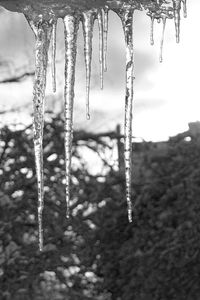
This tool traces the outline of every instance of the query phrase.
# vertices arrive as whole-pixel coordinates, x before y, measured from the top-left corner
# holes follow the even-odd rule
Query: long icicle
[[[163,61],[163,51],[164,37],[165,33],[166,21],[167,17],[165,16],[162,17],[163,25],[162,34],[160,46],[160,55],[159,60],[161,64]]]
[[[52,85],[53,91],[55,94],[56,90],[56,36],[57,24],[57,20],[55,20],[54,24],[53,22],[52,33],[52,67],[51,65],[52,71]]]
[[[125,126],[124,133],[125,137],[124,144],[125,171],[126,185],[126,197],[128,209],[128,218],[129,222],[132,222],[132,213],[131,190],[132,166],[132,117],[133,95],[134,68],[133,45],[133,9],[129,8],[131,9],[122,10],[118,13],[121,19],[123,27],[125,37],[126,53],[126,85],[125,108]]]
[[[104,9],[104,24],[103,29],[104,33],[103,50],[103,58],[104,68],[104,72],[108,71],[107,70],[107,47],[108,31],[108,16],[109,10],[106,6]]]
[[[35,34],[36,39],[35,56],[35,76],[33,92],[33,105],[34,113],[33,120],[34,140],[34,144],[35,158],[37,179],[38,193],[38,215],[39,237],[39,250],[42,251],[43,249],[43,233],[42,216],[44,205],[44,193],[43,158],[43,138],[44,116],[44,104],[45,100],[46,78],[48,58],[48,49],[49,47],[52,29],[52,25],[50,23],[44,22],[35,23],[27,18],[30,25]]]
[[[64,19],[65,46],[65,87],[64,91],[65,103],[65,154],[66,176],[66,204],[67,206],[66,217],[69,218],[70,200],[70,185],[71,163],[72,147],[73,125],[73,110],[74,94],[75,72],[75,67],[77,47],[77,35],[79,23],[79,19],[76,16],[68,15]]]
[[[181,0],[173,0],[174,17],[175,28],[176,34],[176,42],[179,43],[180,41],[180,16],[181,4]]]
[[[154,45],[154,23],[155,17],[153,13],[152,14],[150,17],[151,18],[151,22],[150,37],[150,44],[153,45]]]
[[[102,11],[103,10],[99,9],[97,15],[98,20],[99,34],[99,54],[100,70],[100,85],[102,90],[103,88],[103,78],[104,64],[103,60],[104,62],[103,52],[104,48],[103,43],[103,16]]]
[[[93,10],[86,12],[83,13],[82,18],[83,31],[84,41],[84,53],[85,57],[86,73],[86,117],[89,121],[90,117],[90,109],[89,100],[90,88],[91,70],[92,50],[93,27],[94,25],[95,15]]]

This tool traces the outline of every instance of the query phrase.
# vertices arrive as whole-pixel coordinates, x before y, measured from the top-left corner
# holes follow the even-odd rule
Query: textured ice
[[[84,38],[84,47],[86,70],[86,102],[87,118],[90,118],[89,105],[89,100],[91,69],[93,26],[95,19],[97,19],[99,30],[99,50],[100,72],[100,84],[103,89],[103,72],[107,70],[106,58],[108,25],[108,11],[112,10],[117,13],[121,20],[124,32],[126,55],[125,119],[124,134],[124,152],[126,187],[126,197],[128,209],[128,220],[132,223],[132,205],[131,186],[132,168],[131,164],[132,152],[132,119],[134,68],[133,27],[133,14],[135,9],[146,9],[147,15],[151,18],[150,39],[151,44],[153,44],[153,26],[155,18],[159,23],[161,19],[163,26],[160,49],[160,61],[162,61],[162,57],[165,27],[167,19],[174,19],[176,40],[178,43],[180,39],[180,16],[181,6],[185,17],[187,13],[186,6],[186,0],[110,0],[42,0],[38,1],[32,0],[0,0],[0,4],[10,10],[24,13],[29,23],[35,34],[36,39],[35,56],[35,77],[33,97],[34,117],[33,123],[36,170],[38,186],[38,211],[39,233],[39,247],[41,251],[43,247],[43,235],[42,218],[44,190],[43,175],[43,151],[42,147],[43,141],[44,110],[47,66],[50,41],[52,40],[52,69],[53,89],[55,92],[56,86],[56,68],[55,64],[56,48],[56,24],[58,18],[63,18],[64,23],[65,43],[65,86],[64,90],[65,124],[65,154],[66,176],[66,203],[67,209],[66,216],[69,217],[70,209],[70,181],[72,148],[73,128],[73,115],[75,72],[76,55],[77,47],[76,41],[79,24],[82,21]]]

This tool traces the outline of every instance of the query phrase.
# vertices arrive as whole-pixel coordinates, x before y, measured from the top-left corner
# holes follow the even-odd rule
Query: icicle
[[[45,99],[46,79],[47,68],[48,58],[48,51],[52,30],[52,25],[47,22],[41,22],[35,23],[27,18],[28,21],[35,34],[36,38],[35,59],[35,76],[33,94],[33,103],[34,115],[33,119],[34,139],[35,160],[36,164],[37,183],[38,189],[38,214],[39,236],[39,248],[41,252],[43,249],[43,235],[42,216],[44,204],[44,199],[43,166],[43,138],[44,116],[44,103]]]
[[[127,9],[125,10],[120,10],[118,13],[121,18],[123,26],[125,38],[126,50],[126,85],[125,108],[125,135],[124,148],[125,166],[126,188],[126,196],[128,208],[128,216],[129,222],[132,222],[132,213],[131,190],[131,182],[132,168],[131,164],[132,156],[132,120],[133,86],[133,78],[134,80],[133,73],[134,69],[133,46],[133,34],[132,30],[133,22],[133,9]]]
[[[183,15],[185,19],[187,16],[187,0],[182,0],[183,6]]]
[[[153,45],[154,45],[154,23],[155,17],[153,13],[152,14],[150,17],[151,19],[151,24],[150,39],[150,44]]]
[[[173,0],[174,12],[174,21],[175,25],[176,37],[176,42],[179,43],[180,39],[180,14],[181,4],[181,0]]]
[[[163,48],[164,38],[166,23],[166,16],[164,16],[162,17],[163,25],[162,34],[160,46],[160,56],[159,60],[161,64],[163,61]]]
[[[82,22],[83,26],[84,44],[85,61],[86,69],[86,116],[89,121],[90,118],[90,113],[89,100],[90,86],[91,70],[92,50],[93,27],[94,25],[95,16],[94,11],[83,12],[83,17]]]
[[[67,15],[64,19],[65,47],[65,89],[64,93],[65,101],[65,153],[66,175],[66,200],[67,208],[66,217],[69,218],[70,191],[70,184],[71,162],[72,146],[73,124],[73,111],[74,93],[75,71],[75,67],[77,47],[77,36],[79,21],[77,17],[71,15]]]
[[[97,19],[98,17],[99,34],[99,54],[100,70],[100,79],[101,89],[103,89],[103,74],[104,66],[103,57],[104,59],[103,54],[104,47],[103,44],[103,15],[101,10],[98,10]]]
[[[52,34],[52,85],[53,91],[55,94],[56,90],[56,34],[57,24],[57,20],[53,23]]]
[[[104,35],[103,50],[103,54],[104,68],[104,72],[108,71],[107,70],[107,46],[108,30],[108,13],[109,11],[107,7],[104,10]]]

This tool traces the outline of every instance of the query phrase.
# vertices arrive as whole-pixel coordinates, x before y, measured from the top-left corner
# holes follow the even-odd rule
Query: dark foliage
[[[44,225],[45,247],[43,253],[39,253],[37,242],[37,196],[32,137],[32,130],[28,128],[14,131],[6,127],[2,128],[0,136],[0,280],[0,300],[27,300],[31,299],[74,300],[94,299],[99,300],[167,300],[180,299],[197,300],[200,294],[200,216],[200,143],[197,137],[188,142],[180,135],[164,143],[142,143],[134,144],[134,171],[133,188],[134,218],[133,224],[128,224],[124,191],[124,178],[121,172],[114,171],[108,160],[102,159],[105,170],[103,177],[91,175],[81,151],[84,147],[100,155],[110,148],[110,141],[114,136],[109,133],[107,139],[101,136],[78,132],[74,134],[73,156],[71,217],[68,221],[65,217],[65,188],[63,183],[64,177],[63,120],[57,116],[50,119],[45,126],[44,150],[45,196]]]
[[[95,136],[89,141],[88,135],[81,132],[75,134],[75,143],[73,151],[73,156],[76,160],[73,166],[72,179],[72,203],[71,207],[72,215],[69,221],[65,216],[65,186],[63,182],[65,174],[64,159],[63,122],[59,116],[52,119],[45,125],[44,150],[44,169],[45,191],[44,226],[45,245],[43,253],[39,253],[37,242],[37,190],[34,161],[32,134],[31,128],[13,131],[6,127],[2,128],[0,138],[1,142],[0,159],[0,252],[0,299],[26,300],[33,299],[67,299],[71,300],[88,299],[101,299],[94,290],[96,276],[87,276],[86,272],[93,274],[94,267],[86,266],[88,252],[93,256],[92,245],[87,242],[94,234],[90,213],[87,215],[85,211],[96,210],[98,206],[97,196],[103,187],[96,177],[89,174],[84,160],[79,154],[79,142],[82,148],[86,145],[98,151],[103,143],[96,137],[98,143],[94,141]],[[102,291],[103,296],[106,300],[106,296]]]
[[[135,178],[133,187],[137,192],[133,200],[135,204],[133,224],[127,225],[125,213],[118,205],[121,200],[121,194],[115,190],[112,195],[112,202],[103,209],[99,223],[104,227],[97,234],[99,242],[98,252],[100,256],[98,271],[98,275],[104,279],[103,285],[112,295],[111,299],[133,300],[170,300],[174,299],[178,300],[185,299],[194,300],[199,298],[200,292],[200,283],[199,279],[200,273],[200,187],[200,142],[198,138],[194,138],[189,142],[181,136],[164,143],[145,143],[138,145],[140,149],[140,159],[142,168]]]

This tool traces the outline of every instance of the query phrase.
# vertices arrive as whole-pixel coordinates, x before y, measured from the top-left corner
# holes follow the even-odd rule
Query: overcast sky
[[[164,60],[162,64],[159,63],[159,53],[161,29],[161,24],[155,23],[155,45],[151,47],[149,42],[150,30],[150,19],[142,12],[135,12],[134,36],[135,50],[135,77],[133,135],[150,140],[163,140],[182,131],[186,131],[188,122],[200,120],[200,86],[199,82],[200,58],[200,40],[198,31],[200,27],[200,0],[188,0],[188,19],[181,19],[181,44],[175,44],[174,24],[171,20],[167,22],[164,46]],[[94,46],[91,89],[91,121],[86,121],[85,116],[85,72],[83,56],[83,49],[82,30],[79,31],[76,83],[76,92],[74,124],[76,128],[84,128],[99,131],[114,129],[117,123],[123,124],[124,112],[125,68],[125,54],[123,34],[120,21],[114,13],[109,14],[108,61],[108,71],[105,75],[104,91],[100,91],[98,56],[98,37],[97,26],[95,26],[94,38],[93,42]],[[33,57],[34,37],[23,16],[19,14],[5,12],[0,15],[1,20],[0,37],[0,78],[11,75],[23,68],[33,68],[34,56]],[[7,110],[13,107],[20,107],[27,105],[28,109],[12,116],[12,121],[30,121],[32,90],[32,78],[28,78],[20,83],[0,84],[0,110]],[[50,77],[48,78],[47,97],[47,107],[55,106],[57,110],[63,107],[63,42],[62,25],[60,21],[58,32],[58,45],[57,66],[58,92],[52,97]],[[5,117],[1,121],[6,122]]]

